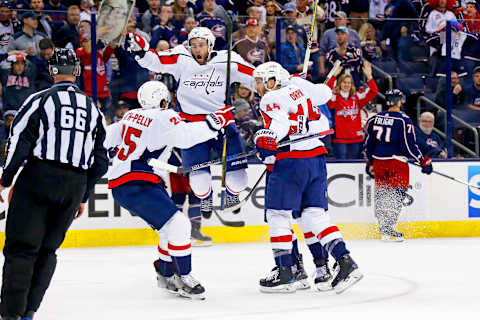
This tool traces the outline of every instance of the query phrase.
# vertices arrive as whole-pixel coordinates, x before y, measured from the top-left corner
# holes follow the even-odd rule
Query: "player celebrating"
[[[170,93],[163,83],[156,81],[149,81],[141,86],[138,92],[138,99],[142,109],[131,110],[125,114],[121,121],[108,127],[107,138],[107,147],[118,147],[110,172],[108,185],[112,190],[113,198],[123,207],[140,217],[159,233],[160,241],[159,247],[160,259],[154,262],[159,282],[171,292],[176,292],[183,296],[198,299],[204,299],[205,288],[191,275],[191,248],[190,237],[191,227],[190,222],[169,197],[159,172],[148,165],[148,160],[152,158],[167,160],[170,156],[172,147],[188,148],[198,143],[215,138],[220,130],[234,121],[232,113],[226,108],[207,115],[204,120],[186,124],[175,111],[167,109],[170,103]]]
[[[275,261],[277,266],[268,277],[260,280],[260,291],[265,292],[292,292],[296,290],[292,269],[292,244],[291,219],[293,211],[298,211],[304,226],[312,233],[336,260],[336,275],[330,284],[337,293],[343,292],[363,277],[348,251],[337,227],[332,225],[326,211],[328,204],[326,196],[326,166],[324,156],[327,152],[320,139],[311,139],[277,150],[277,142],[301,137],[329,130],[328,120],[323,116],[316,106],[325,104],[331,96],[331,90],[323,85],[315,85],[305,81],[301,88],[293,83],[281,86],[285,78],[285,71],[278,64],[273,64],[258,76],[255,76],[257,91],[263,96],[260,106],[266,129],[259,130],[255,136],[255,141],[260,157],[265,164],[274,166],[267,180],[265,203],[267,221],[269,225],[271,242]]]
[[[149,49],[148,43],[139,35],[132,33],[127,34],[127,42],[128,50],[133,53],[140,66],[155,72],[168,73],[172,74],[178,82],[177,97],[179,104],[181,117],[189,122],[203,121],[206,115],[225,105],[227,62],[227,51],[213,51],[215,37],[209,29],[204,27],[193,28],[188,37],[188,47],[180,45],[171,50],[160,52]],[[239,194],[247,185],[246,162],[227,162],[226,187],[227,191],[226,206],[230,207],[239,203]],[[190,173],[190,186],[195,195],[201,199],[201,210],[205,217],[209,217],[212,212],[212,200],[211,175],[208,168]],[[214,149],[220,156],[223,146],[223,137],[218,137],[182,151],[183,166],[188,167],[210,160],[210,152]],[[232,82],[240,82],[253,91],[254,83],[252,75],[254,69],[237,54],[232,51],[232,69],[231,76]],[[244,152],[244,148],[239,134],[234,124],[226,128],[227,150],[227,155]]]
[[[375,215],[378,221],[380,234],[384,241],[403,241],[403,233],[396,231],[394,226],[398,220],[409,183],[409,170],[407,158],[412,158],[421,165],[423,173],[430,174],[433,170],[430,158],[423,156],[416,143],[414,126],[410,118],[401,112],[402,105],[405,101],[405,97],[400,90],[396,89],[386,93],[386,102],[388,110],[377,114],[367,121],[367,136],[365,142],[365,151],[367,159],[366,172],[369,176],[375,179]]]

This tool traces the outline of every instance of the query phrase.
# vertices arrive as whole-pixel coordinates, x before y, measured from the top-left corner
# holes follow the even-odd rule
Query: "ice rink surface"
[[[61,249],[58,253],[58,267],[44,301],[35,320],[88,319],[110,319],[115,320],[152,319],[233,320],[262,319],[332,319],[407,319],[480,319],[480,238],[453,239],[440,239],[408,240],[403,243],[384,243],[377,240],[349,241],[347,244],[365,277],[359,283],[340,295],[303,290],[292,294],[261,294],[258,289],[258,279],[266,275],[274,264],[269,243],[227,244],[218,244],[208,248],[194,248],[193,259],[194,276],[206,287],[208,298],[204,301],[193,301],[171,296],[157,288],[152,262],[156,257],[155,247],[132,247],[69,249]],[[306,244],[300,243],[300,249],[304,254],[307,272],[311,274],[313,266]]]

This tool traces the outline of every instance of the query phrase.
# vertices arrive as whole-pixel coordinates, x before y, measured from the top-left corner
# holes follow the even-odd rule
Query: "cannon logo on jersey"
[[[475,188],[469,187],[468,190],[468,213],[469,217],[480,217],[480,190]],[[468,183],[474,185],[480,185],[480,166],[468,166]]]
[[[225,82],[220,80],[220,73],[214,77],[215,71],[215,67],[210,74],[194,74],[191,78],[184,81],[183,84],[184,86],[189,87],[196,89],[199,88],[204,88],[207,95],[215,93],[216,88],[222,88]]]

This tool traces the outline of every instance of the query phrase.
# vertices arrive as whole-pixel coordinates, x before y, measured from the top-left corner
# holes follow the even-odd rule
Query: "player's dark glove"
[[[205,119],[205,120],[207,124],[211,130],[216,131],[220,130],[225,127],[226,127],[235,122],[233,116],[232,109],[233,111],[233,106],[230,105],[223,108],[217,110],[216,112],[208,114]]]
[[[421,167],[421,172],[426,174],[428,175],[432,173],[433,169],[432,162],[430,158],[429,157],[426,157],[422,158],[420,163]]]
[[[149,44],[144,38],[139,35],[135,33],[129,32],[125,38],[125,48],[126,48],[128,52],[132,53],[135,59],[138,60],[144,57],[147,51],[149,51]]]
[[[272,131],[268,129],[262,129],[257,131],[254,137],[254,142],[258,151],[257,155],[260,160],[265,164],[274,164],[278,148],[276,140],[276,134]]]
[[[366,170],[365,170],[367,175],[371,178],[374,179],[374,174],[373,167],[372,163],[368,160],[367,159],[366,166]]]

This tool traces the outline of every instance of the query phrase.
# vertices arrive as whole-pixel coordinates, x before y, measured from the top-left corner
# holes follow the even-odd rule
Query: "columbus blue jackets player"
[[[423,173],[430,174],[433,170],[430,158],[423,156],[416,143],[414,124],[410,118],[400,111],[406,98],[400,90],[395,89],[386,93],[386,103],[388,110],[379,113],[367,121],[367,135],[364,146],[367,159],[366,171],[369,176],[375,179],[375,215],[378,221],[380,233],[383,240],[403,241],[403,234],[395,230],[394,226],[398,220],[409,183],[409,170],[407,159],[412,158],[421,165]]]

